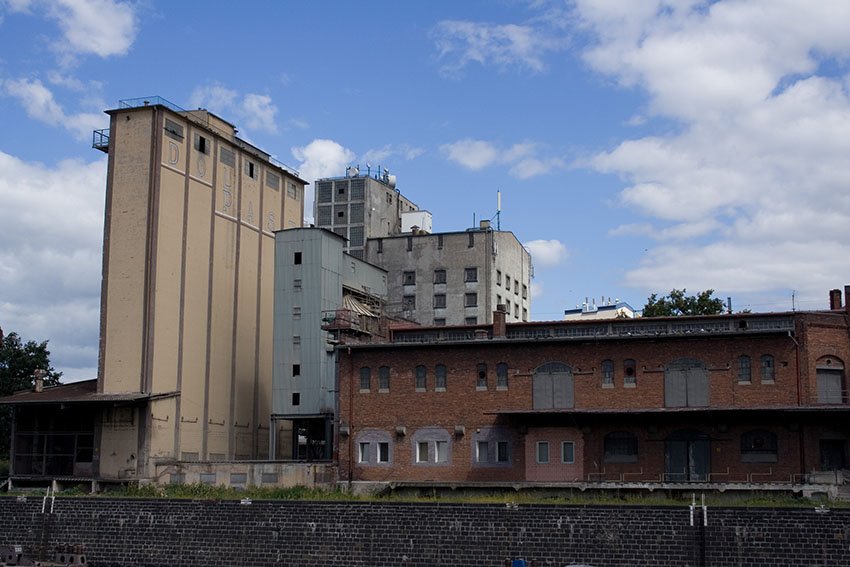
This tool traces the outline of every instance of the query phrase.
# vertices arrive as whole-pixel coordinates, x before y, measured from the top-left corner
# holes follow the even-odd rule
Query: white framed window
[[[378,452],[377,453],[377,462],[382,463],[389,463],[389,442],[378,442],[377,445]]]
[[[539,464],[549,464],[549,441],[538,441],[536,444],[536,462]]]
[[[358,450],[358,463],[369,463],[369,452],[370,442],[360,442],[358,445],[359,449]]]
[[[489,462],[489,441],[476,441],[476,462],[481,463],[485,463]]]
[[[509,445],[508,441],[497,441],[496,446],[496,462],[500,463],[504,463],[509,462]]]
[[[561,462],[565,464],[573,464],[575,460],[574,442],[570,441],[563,441],[561,445]]]
[[[448,441],[435,441],[435,461],[438,463],[444,463],[448,461]]]
[[[428,462],[428,447],[429,443],[426,441],[421,441],[416,443],[416,462],[421,463]]]

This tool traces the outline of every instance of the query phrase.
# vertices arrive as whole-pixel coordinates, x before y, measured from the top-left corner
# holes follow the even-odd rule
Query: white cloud
[[[17,79],[11,79],[0,82],[0,92],[17,99],[23,106],[28,116],[44,123],[54,126],[61,126],[73,132],[78,139],[84,140],[90,138],[92,130],[105,127],[108,123],[108,118],[103,113],[88,113],[66,114],[54,97],[53,93],[39,80]]]
[[[256,93],[247,93],[242,95],[237,91],[218,84],[196,87],[190,96],[189,103],[190,108],[205,108],[222,117],[231,116],[238,120],[242,121],[247,128],[273,133],[277,132],[276,118],[278,111],[270,96]]]
[[[448,159],[470,170],[477,171],[497,164],[510,164],[509,173],[516,178],[525,179],[545,174],[566,167],[565,161],[558,157],[550,157],[540,158],[535,155],[539,150],[538,145],[532,142],[525,142],[516,144],[504,150],[500,149],[492,142],[467,138],[452,143],[441,145],[440,150]]]
[[[69,160],[50,166],[26,162],[0,151],[0,200],[5,204],[0,209],[0,226],[4,226],[4,237],[0,241],[0,289],[4,290],[0,308],[0,324],[5,332],[15,331],[28,340],[50,340],[51,359],[54,366],[66,373],[65,379],[95,378],[96,374],[99,316],[99,296],[106,158],[90,163]]]
[[[305,198],[305,214],[312,214],[314,193],[313,183],[320,178],[343,175],[346,166],[354,160],[355,153],[334,141],[326,139],[316,139],[305,146],[292,148],[292,154],[299,163],[298,167],[301,177],[310,183],[307,187]]]
[[[545,240],[542,239],[530,241],[523,244],[527,248],[531,254],[535,267],[553,267],[559,265],[567,258],[568,254],[566,246],[558,240]]]
[[[679,122],[675,133],[624,141],[586,163],[599,171],[616,174],[628,181],[619,198],[621,204],[645,215],[651,221],[618,227],[611,234],[644,234],[665,242],[645,255],[638,267],[626,273],[627,283],[651,290],[716,288],[729,292],[755,292],[789,288],[820,297],[824,290],[847,281],[847,267],[834,259],[850,236],[850,204],[846,186],[847,157],[850,153],[850,88],[846,81],[846,62],[850,56],[850,36],[841,30],[850,18],[850,4],[787,0],[766,5],[759,1],[606,3],[577,0],[574,12],[594,40],[584,55],[590,66],[628,86],[643,89],[649,96],[646,113]],[[827,70],[845,67],[844,78]]]
[[[543,57],[549,52],[564,48],[566,43],[550,33],[543,26],[509,24],[503,25],[464,21],[447,20],[437,24],[431,33],[438,51],[438,58],[442,61],[441,72],[448,76],[458,76],[468,64],[492,65],[501,69],[520,68],[533,72],[542,72],[547,68]]]
[[[56,21],[63,33],[64,39],[55,46],[60,52],[67,55],[84,54],[93,54],[103,58],[116,55],[126,55],[133,43],[137,33],[137,19],[133,4],[109,0],[52,0],[44,3],[48,17]]]
[[[394,156],[398,156],[405,160],[409,161],[415,159],[425,152],[422,148],[411,146],[407,144],[396,145],[388,144],[380,148],[371,149],[364,153],[360,159],[365,162],[380,164],[386,160]]]

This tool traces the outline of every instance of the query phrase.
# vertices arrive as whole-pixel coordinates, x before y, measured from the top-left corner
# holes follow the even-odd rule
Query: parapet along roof
[[[172,392],[157,394],[151,394],[136,392],[97,392],[97,379],[77,382],[50,387],[45,387],[43,391],[37,392],[31,390],[21,391],[0,399],[0,405],[39,404],[54,404],[58,403],[67,404],[83,404],[100,403],[131,402],[177,396],[179,392]]]

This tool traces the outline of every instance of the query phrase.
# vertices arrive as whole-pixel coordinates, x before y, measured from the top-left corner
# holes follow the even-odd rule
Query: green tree
[[[701,292],[696,295],[686,295],[686,288],[681,290],[673,289],[668,295],[659,298],[656,293],[651,295],[643,309],[643,317],[654,317],[700,315],[713,315],[722,313],[724,309],[724,303],[721,299],[712,297],[714,290],[710,289]]]
[[[17,391],[29,389],[33,387],[35,370],[40,369],[46,371],[43,378],[44,386],[58,385],[62,373],[55,370],[50,364],[50,353],[47,347],[48,341],[38,342],[31,340],[24,343],[17,333],[12,332],[4,336],[0,329],[0,397],[10,395]],[[11,409],[6,406],[0,406],[0,459],[8,457],[11,431]]]

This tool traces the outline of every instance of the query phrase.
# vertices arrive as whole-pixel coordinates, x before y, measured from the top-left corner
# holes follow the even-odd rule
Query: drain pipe
[[[795,344],[795,368],[797,392],[797,405],[799,408],[802,404],[802,386],[800,360],[800,344],[796,339],[792,331],[788,331],[788,336]],[[800,475],[805,475],[806,467],[805,448],[804,425],[802,420],[799,425],[798,441],[799,447],[800,471]]]

